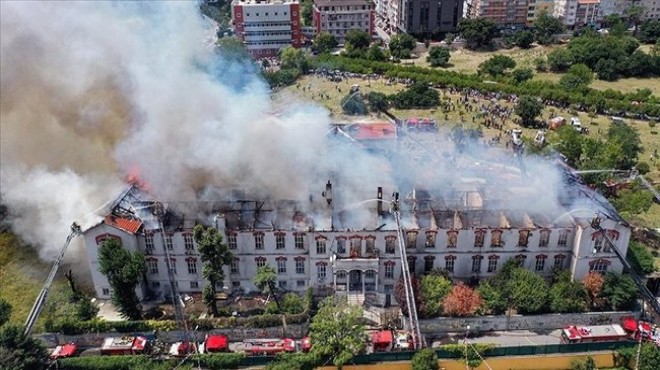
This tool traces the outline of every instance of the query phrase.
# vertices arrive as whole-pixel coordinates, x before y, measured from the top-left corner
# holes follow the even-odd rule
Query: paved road
[[[539,334],[534,332],[528,331],[493,332],[478,336],[469,338],[469,341],[473,343],[488,343],[500,346],[514,346],[535,345],[558,344],[560,343],[560,336],[561,330],[555,330],[546,334]],[[456,335],[440,339],[433,342],[433,347],[437,347],[444,344],[455,343],[462,343],[464,338],[460,335]]]

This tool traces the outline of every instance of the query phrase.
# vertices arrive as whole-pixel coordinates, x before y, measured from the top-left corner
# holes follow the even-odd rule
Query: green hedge
[[[94,356],[90,357],[77,357],[58,360],[60,370],[135,370],[139,369],[150,370],[167,370],[175,368],[181,359],[155,359],[144,356]],[[219,354],[205,354],[192,356],[187,362],[189,364],[194,364],[196,368],[198,362],[204,368],[212,370],[231,369],[237,369],[246,356],[240,353],[221,353]]]
[[[569,91],[552,82],[544,81],[527,81],[517,85],[510,84],[504,81],[500,82],[484,82],[483,78],[474,74],[469,74],[425,68],[416,66],[406,66],[385,62],[380,62],[336,56],[324,55],[315,60],[314,68],[318,69],[339,70],[363,74],[377,73],[389,78],[401,78],[430,83],[445,87],[468,88],[484,92],[500,92],[509,94],[537,96],[545,100],[552,100],[569,104],[574,108],[581,104],[585,110],[604,110],[623,111],[656,117],[660,116],[660,101],[658,97],[641,92],[625,93],[609,89],[603,91],[587,88],[576,91]]]

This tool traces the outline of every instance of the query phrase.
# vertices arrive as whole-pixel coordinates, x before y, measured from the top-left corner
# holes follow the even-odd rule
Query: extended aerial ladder
[[[182,341],[187,343],[190,339],[190,337],[187,323],[185,318],[182,299],[178,288],[174,270],[165,239],[163,222],[162,220],[165,213],[163,205],[157,202],[153,206],[153,213],[157,218],[159,226],[162,247],[166,258],[166,263],[173,303],[175,310],[175,318],[179,328],[182,333]]]
[[[624,271],[628,273],[636,284],[638,291],[644,300],[646,301],[660,319],[660,304],[654,295],[646,286],[641,278],[635,271],[625,257],[618,249],[610,239],[606,232],[602,228],[600,225],[601,221],[600,217],[596,216],[591,222],[591,227],[600,233],[603,237],[609,249],[613,251],[624,267]]]
[[[42,310],[47,298],[51,286],[70,243],[75,237],[81,235],[82,233],[81,227],[75,222],[71,226],[71,231],[62,247],[60,253],[55,261],[47,278],[29,313],[25,323],[24,332],[26,336],[30,334]]]
[[[412,334],[413,344],[413,349],[424,348],[424,343],[422,339],[419,326],[417,309],[415,301],[415,293],[412,284],[405,245],[404,244],[404,235],[401,222],[399,194],[395,192],[391,210],[395,219],[397,227],[397,237],[402,267],[402,275],[404,283],[405,293],[408,311],[408,315],[410,330]]]

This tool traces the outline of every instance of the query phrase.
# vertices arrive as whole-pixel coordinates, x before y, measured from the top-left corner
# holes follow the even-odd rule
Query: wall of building
[[[366,0],[314,0],[313,18],[317,32],[327,32],[333,35],[340,43],[344,43],[346,33],[351,30],[358,30],[373,35],[374,29],[375,4]]]
[[[508,0],[500,1],[478,0],[474,0],[472,4],[473,9],[472,14],[473,17],[481,17],[493,20],[498,25],[502,27],[521,27],[526,25],[528,17],[528,0]]]
[[[448,333],[465,332],[468,325],[473,329],[481,332],[492,331],[525,330],[535,331],[560,329],[570,325],[594,325],[619,324],[624,317],[637,317],[639,313],[631,312],[595,312],[593,313],[559,314],[537,315],[486,316],[467,318],[455,318],[443,317],[423,320],[419,320],[420,331],[427,336],[442,335]]]
[[[405,24],[405,31],[409,33],[424,34],[439,32],[443,33],[455,31],[459,20],[460,20],[463,12],[464,1],[460,0],[456,0],[437,2],[425,0],[403,0],[403,5],[404,13],[402,17]]]

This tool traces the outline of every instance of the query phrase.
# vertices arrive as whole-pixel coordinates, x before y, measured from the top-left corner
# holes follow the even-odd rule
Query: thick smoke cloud
[[[192,2],[0,2],[1,12],[0,138],[1,200],[10,208],[13,227],[28,241],[40,247],[42,257],[51,259],[68,233],[68,227],[74,219],[88,226],[100,219],[94,212],[117,193],[129,173],[137,172],[157,198],[167,201],[193,200],[208,193],[206,187],[248,189],[265,198],[308,200],[311,194],[318,198],[326,181],[332,177],[342,193],[336,196],[346,205],[374,197],[377,186],[386,186],[386,192],[402,185],[421,186],[442,192],[462,177],[479,176],[497,184],[496,171],[472,170],[476,163],[499,156],[502,152],[477,150],[457,156],[447,143],[446,152],[421,165],[413,158],[418,148],[411,148],[408,157],[392,170],[384,158],[376,157],[356,147],[332,145],[327,136],[330,120],[323,109],[293,102],[276,117],[267,86],[256,74],[237,79],[235,73],[246,68],[213,68],[226,62],[209,47],[209,37],[214,31]],[[526,165],[532,176],[518,176],[519,185],[538,185],[538,193],[527,197],[521,195],[511,203],[521,207],[556,208],[558,177],[552,167],[540,161]]]

